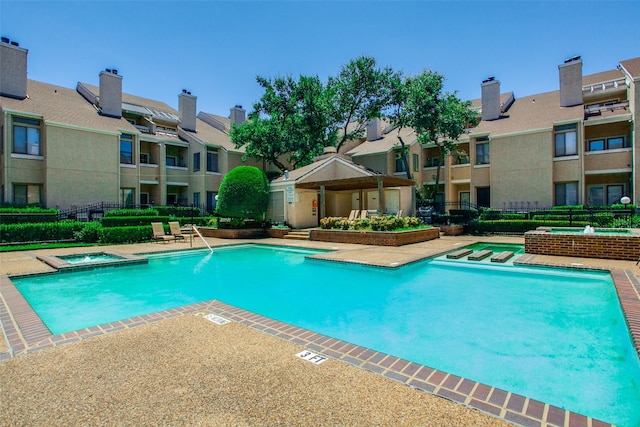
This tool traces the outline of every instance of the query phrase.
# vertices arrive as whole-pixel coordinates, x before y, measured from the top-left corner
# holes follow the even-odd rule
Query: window
[[[150,162],[150,154],[148,153],[140,153],[140,163],[143,164],[149,164]]]
[[[121,188],[120,191],[120,202],[122,206],[125,206],[130,207],[134,206],[134,189],[132,188]]]
[[[120,164],[133,164],[133,135],[127,134],[121,134],[120,139]]]
[[[413,154],[412,156],[413,170],[414,172],[418,172],[419,170],[419,158],[418,154]]]
[[[575,155],[577,154],[577,138],[576,125],[572,123],[571,125],[559,126],[555,128],[554,139],[555,143],[555,156],[557,157]]]
[[[559,183],[555,184],[555,206],[569,206],[578,204],[578,187],[577,182],[568,182],[566,183]]]
[[[15,117],[13,120],[13,153],[39,156],[41,155],[40,142],[40,121]]]
[[[476,202],[477,206],[484,207],[490,207],[490,187],[477,187],[476,190]]]
[[[200,197],[200,192],[194,192],[193,195],[193,205],[196,207],[200,207],[201,202]]]
[[[217,193],[208,191],[206,194],[206,199],[207,197],[206,204],[206,211],[211,212],[215,211],[216,205],[217,200],[216,199]]]
[[[625,142],[625,138],[621,136],[606,138],[602,138],[588,141],[587,147],[588,151],[598,151],[618,149],[625,148],[626,146]]]
[[[166,155],[166,166],[177,166],[178,162],[177,157],[175,156]]]
[[[207,172],[217,172],[219,171],[218,166],[218,150],[216,149],[209,149],[208,147],[207,152]]]
[[[200,152],[196,152],[198,153],[194,153],[193,158],[193,172],[200,171],[201,166],[200,165]]]
[[[488,141],[483,143],[476,143],[476,165],[490,164],[490,147]]]
[[[14,184],[14,204],[19,206],[32,205],[39,205],[41,202],[41,189],[40,185],[28,184]]]

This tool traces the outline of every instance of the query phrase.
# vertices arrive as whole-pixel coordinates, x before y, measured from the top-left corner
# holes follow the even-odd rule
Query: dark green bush
[[[500,218],[502,214],[501,210],[498,209],[482,208],[479,218],[482,220],[495,220]]]
[[[106,228],[104,227],[98,230],[98,234],[100,243],[108,244],[131,243],[137,243],[151,240],[153,236],[152,228],[149,224],[145,226],[123,227],[112,227]]]
[[[138,226],[150,225],[150,223],[155,222],[161,222],[166,223],[171,220],[169,216],[161,216],[158,215],[154,216],[111,216],[102,218],[102,223],[103,227],[115,227]]]
[[[115,210],[107,211],[104,214],[104,218],[111,217],[121,217],[144,216],[155,216],[159,215],[159,209],[119,209]]]
[[[14,207],[5,207],[0,209],[0,213],[53,213],[57,214],[58,210],[54,208],[29,207],[24,207],[20,208]]]
[[[61,221],[53,223],[35,223],[13,224],[0,224],[0,242],[5,243],[30,242],[57,241],[74,239],[74,233],[80,231],[87,223],[72,221]]]
[[[97,243],[99,240],[99,231],[103,226],[98,222],[85,222],[83,227],[81,230],[74,233],[74,239],[79,242],[88,243]]]
[[[216,215],[223,217],[250,219],[257,221],[263,220],[267,210],[269,195],[269,183],[264,172],[257,168],[252,166],[238,166],[230,171],[224,178],[220,186],[216,211]]]

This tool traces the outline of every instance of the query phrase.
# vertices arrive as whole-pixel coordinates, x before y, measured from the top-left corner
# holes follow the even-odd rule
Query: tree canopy
[[[455,141],[464,131],[468,124],[475,122],[477,116],[469,109],[470,103],[460,101],[455,94],[443,92],[444,76],[427,70],[416,76],[406,76],[389,68],[379,68],[373,57],[361,56],[344,65],[335,77],[330,77],[324,85],[317,76],[279,77],[271,79],[258,76],[256,81],[264,90],[262,97],[254,105],[248,121],[231,129],[231,138],[237,148],[245,146],[245,157],[269,161],[282,171],[303,166],[312,162],[315,156],[322,153],[324,146],[336,146],[338,151],[346,141],[362,138],[368,121],[386,116],[393,126],[399,128],[414,128],[419,143],[436,145],[440,148],[441,164],[448,153],[455,151]],[[412,178],[406,155],[406,144],[397,133],[407,177]]]
[[[403,76],[398,74],[393,77],[391,84],[391,100],[386,115],[393,127],[398,129],[397,137],[400,145],[407,176],[411,180],[411,175],[406,154],[406,144],[400,136],[400,128],[413,128],[417,137],[417,141],[423,145],[431,145],[438,148],[440,160],[434,178],[435,182],[430,199],[435,198],[439,183],[440,170],[446,156],[450,153],[457,152],[456,141],[466,128],[477,124],[477,114],[470,109],[470,102],[461,101],[456,94],[443,91],[444,81],[444,76],[440,74],[426,69],[421,74],[414,76]]]

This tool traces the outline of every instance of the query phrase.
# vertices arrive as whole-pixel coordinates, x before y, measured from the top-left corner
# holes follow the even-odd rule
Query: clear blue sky
[[[341,65],[360,55],[372,55],[379,63],[412,75],[428,68],[446,75],[446,91],[457,91],[462,99],[480,98],[480,82],[491,74],[500,80],[502,91],[514,91],[517,97],[558,89],[558,66],[565,58],[582,55],[584,75],[614,69],[620,61],[640,56],[639,1],[232,1],[54,1],[0,0],[0,34],[18,42],[28,50],[28,78],[72,88],[80,81],[97,85],[99,70],[115,67],[123,77],[124,92],[162,101],[177,109],[177,96],[184,87],[198,97],[198,110],[227,116],[232,105],[240,104],[249,109],[262,93],[255,80],[256,75],[271,77],[279,75],[318,75],[322,80],[337,73]]]

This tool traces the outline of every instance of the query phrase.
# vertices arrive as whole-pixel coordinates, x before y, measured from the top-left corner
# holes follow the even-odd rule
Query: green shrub
[[[143,216],[159,216],[159,210],[155,209],[118,209],[116,210],[106,211],[103,218],[112,217],[122,217]]]
[[[6,208],[0,208],[0,224],[36,223],[40,223],[57,222],[59,213],[58,210],[53,208],[27,207],[19,208],[11,207]]]
[[[154,208],[160,216],[190,217],[200,217],[201,213],[201,209],[197,207],[181,206],[157,206]]]
[[[269,195],[269,183],[264,172],[257,168],[252,166],[238,166],[230,171],[224,178],[220,186],[216,211],[216,215],[223,217],[250,219],[257,221],[263,220],[267,210]]]
[[[351,223],[351,228],[354,230],[365,230],[370,229],[370,219],[368,218],[361,218],[353,221],[352,225]]]
[[[482,220],[495,220],[500,218],[502,214],[501,210],[498,209],[482,208],[479,218]]]
[[[99,240],[99,231],[103,226],[98,222],[85,222],[83,227],[80,231],[74,232],[74,239],[79,242],[88,243],[97,243]]]
[[[115,216],[103,217],[102,222],[103,227],[116,227],[139,226],[149,225],[153,222],[159,222],[166,223],[171,220],[169,216],[161,216],[158,215],[154,216]]]
[[[576,209],[580,210],[584,209],[584,206],[582,205],[557,205],[559,206],[554,206],[553,205],[552,210],[576,210]]]
[[[320,220],[320,227],[323,229],[333,229],[348,230],[350,226],[350,221],[343,217],[325,217]]]
[[[54,208],[29,207],[23,207],[19,208],[15,207],[5,207],[0,209],[0,213],[53,213],[57,214],[58,210]]]
[[[53,223],[34,223],[12,224],[0,224],[0,242],[5,243],[28,242],[57,241],[74,239],[74,233],[80,231],[86,223],[71,221],[61,221]]]
[[[149,224],[145,226],[123,227],[111,227],[107,228],[103,227],[98,230],[99,242],[106,244],[133,243],[148,241],[153,238],[152,228]]]

